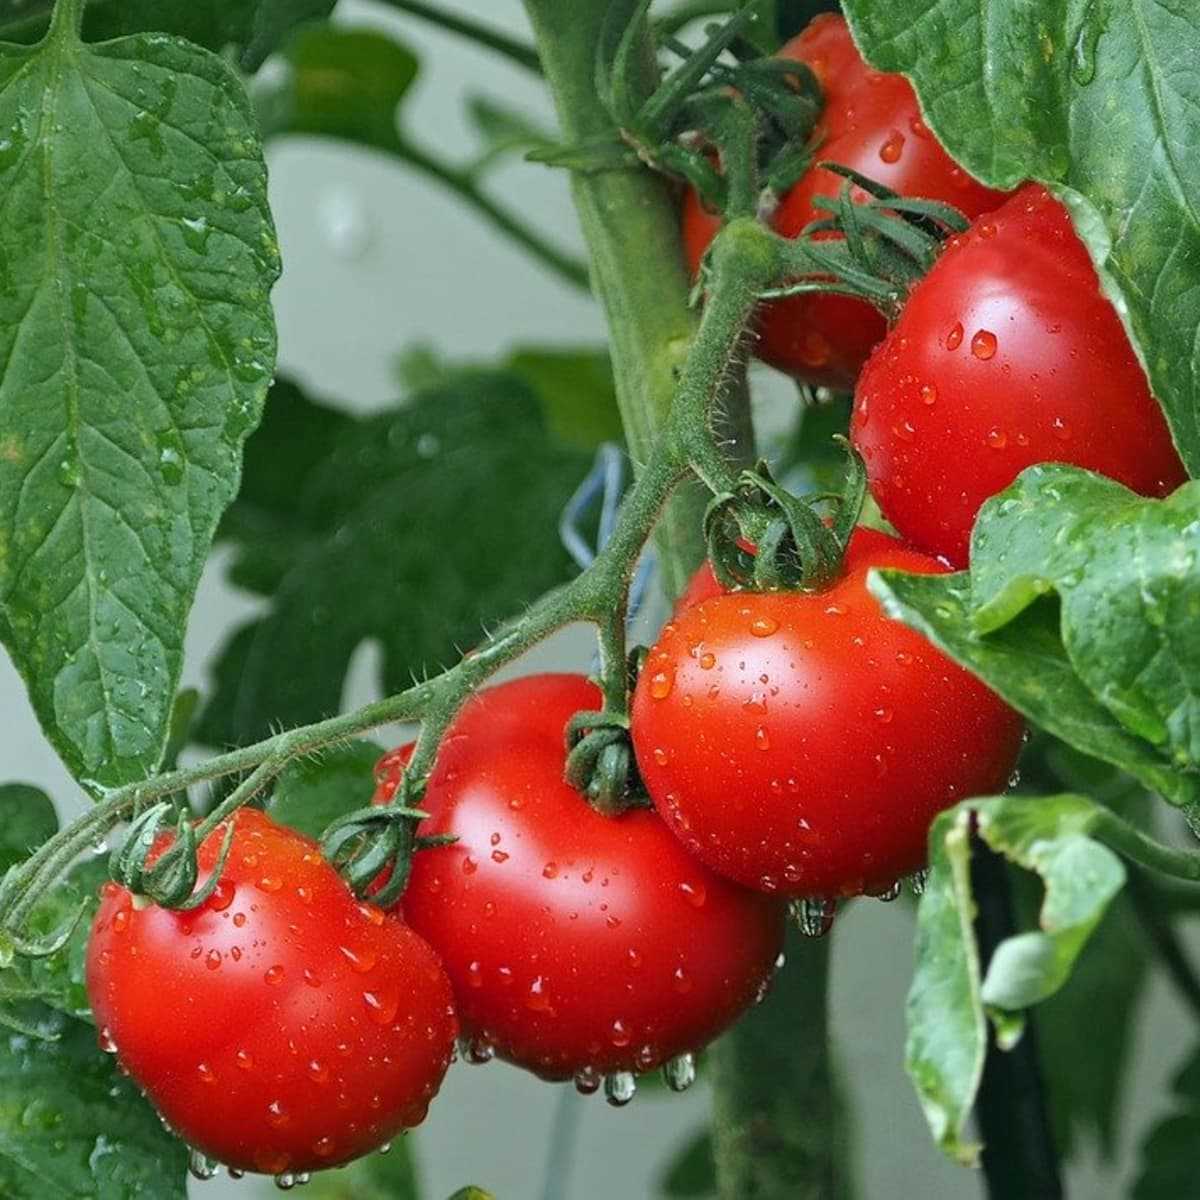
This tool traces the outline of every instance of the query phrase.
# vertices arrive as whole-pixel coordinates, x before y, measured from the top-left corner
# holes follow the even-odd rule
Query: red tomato
[[[710,1041],[751,1004],[771,975],[782,942],[783,916],[780,906],[715,876],[687,854],[653,811],[641,808],[616,818],[600,816],[564,780],[564,726],[575,711],[600,707],[600,691],[579,675],[539,675],[492,687],[470,700],[449,731],[421,804],[431,814],[420,833],[454,833],[457,844],[418,852],[403,903],[406,918],[440,953],[453,982],[462,1026],[482,1057],[495,1053],[546,1078],[597,1082],[600,1073],[648,1070]],[[380,800],[395,790],[397,756],[385,760]]]
[[[87,985],[100,1036],[174,1129],[193,1146],[231,1167],[274,1174],[330,1167],[365,1154],[422,1120],[450,1062],[456,1029],[450,984],[432,948],[398,919],[357,900],[310,840],[246,808],[236,813],[234,843],[220,883],[211,898],[193,913],[137,906],[127,889],[107,884],[94,922],[87,956]],[[224,831],[222,826],[199,849],[202,878],[214,868]]]
[[[984,187],[953,162],[922,121],[918,101],[909,83],[901,75],[876,72],[861,59],[842,16],[824,13],[780,50],[779,56],[807,64],[820,81],[824,97],[824,111],[814,136],[816,161],[832,161],[854,169],[901,194],[945,201],[972,217],[995,207],[1004,195]],[[757,355],[764,360],[815,386],[850,388],[872,348],[885,336],[884,318],[867,303],[849,297],[817,294],[794,297],[763,306]],[[827,215],[813,207],[816,196],[836,197],[845,180],[814,165],[782,199],[772,223],[779,234],[795,238],[808,223]],[[706,211],[694,192],[688,190],[683,208],[683,237],[688,261],[693,273],[720,226],[719,217]]]
[[[1145,495],[1166,495],[1187,478],[1166,424],[1114,308],[1101,291],[1097,275],[1064,207],[1040,186],[1029,185],[993,213],[976,221],[966,236],[953,238],[928,275],[914,288],[898,322],[865,366],[857,388],[850,436],[866,462],[872,492],[888,520],[913,544],[960,567],[967,563],[971,528],[982,502],[1009,485],[1024,467],[1047,461],[1065,462],[1100,472]]]
[[[927,829],[936,813],[965,797],[1002,791],[1020,750],[1022,727],[1019,717],[975,678],[946,659],[916,632],[887,618],[865,585],[872,565],[932,574],[945,568],[886,535],[861,528],[854,533],[843,576],[824,592],[733,592],[715,596],[677,614],[663,630],[641,673],[632,704],[632,732],[639,768],[659,812],[696,858],[731,879],[772,894],[823,897],[879,892],[924,864]]]

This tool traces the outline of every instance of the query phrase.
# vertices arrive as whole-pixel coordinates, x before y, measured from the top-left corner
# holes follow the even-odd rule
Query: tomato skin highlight
[[[599,815],[563,780],[565,723],[578,710],[600,708],[601,692],[580,675],[534,675],[487,689],[469,700],[448,733],[421,804],[431,815],[419,832],[455,834],[458,843],[417,853],[403,905],[406,920],[439,951],[453,982],[464,1035],[546,1079],[565,1079],[580,1071],[646,1071],[709,1042],[753,1002],[772,973],[782,943],[784,915],[779,905],[714,875],[689,856],[652,810],[638,809],[613,819]],[[395,773],[381,783],[381,799],[395,788]],[[403,751],[384,761],[396,767]]]
[[[971,217],[996,207],[1005,194],[985,187],[954,163],[923,123],[917,98],[904,76],[872,70],[859,55],[843,17],[822,13],[779,51],[778,56],[807,64],[820,81],[826,106],[814,135],[814,162],[831,161],[850,167],[903,195],[949,202]],[[757,357],[812,385],[849,389],[871,351],[887,332],[884,318],[866,302],[833,293],[791,297],[763,305],[759,315]],[[809,222],[829,215],[814,207],[816,197],[836,197],[845,181],[839,176],[814,164],[783,197],[773,217],[773,227],[783,236],[795,238]],[[693,275],[720,226],[719,217],[707,211],[691,188],[684,196],[682,226],[686,257]]]
[[[191,1145],[230,1167],[272,1174],[323,1169],[357,1158],[421,1122],[451,1060],[457,1029],[449,980],[432,948],[397,918],[358,902],[310,840],[249,808],[234,816],[236,833],[226,868],[215,894],[194,913],[135,906],[130,892],[115,884],[105,885],[87,955],[87,986],[102,1044],[112,1049],[173,1129]],[[214,868],[224,826],[200,847],[201,880]]]
[[[925,863],[927,830],[935,814],[963,798],[1002,791],[1023,741],[1021,719],[978,680],[948,660],[913,630],[887,618],[865,584],[872,565],[933,574],[945,567],[884,534],[860,528],[854,533],[843,576],[824,592],[722,592],[674,614],[644,664],[630,713],[638,764],[657,809],[691,853],[714,870],[747,886],[782,896],[847,896],[880,891]]]
[[[1096,272],[1064,206],[1039,185],[1028,185],[993,213],[980,218],[964,236],[953,238],[926,277],[913,290],[897,323],[866,364],[856,390],[850,437],[866,462],[872,492],[888,520],[915,546],[961,567],[968,562],[970,531],[982,502],[1010,485],[1023,468],[1049,460],[1095,470],[1148,497],[1168,494],[1187,478],[1164,418],[1112,304],[1101,291]]]

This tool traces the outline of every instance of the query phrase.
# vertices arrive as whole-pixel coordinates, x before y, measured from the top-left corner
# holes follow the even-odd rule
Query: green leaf
[[[28,933],[36,939],[56,933],[69,921],[78,917],[70,937],[61,950],[48,957],[30,958],[17,957],[10,971],[0,973],[0,999],[5,992],[31,993],[42,1003],[73,1017],[90,1020],[90,1004],[85,985],[86,950],[92,920],[99,901],[99,888],[109,879],[106,855],[95,855],[76,863],[64,879],[40,901],[29,921]]]
[[[880,69],[903,72],[912,79],[929,125],[966,169],[993,187],[1010,188],[1029,177],[1061,186],[1072,205],[1078,229],[1130,329],[1189,471],[1200,472],[1200,357],[1195,340],[1200,314],[1200,159],[1191,149],[1200,141],[1200,77],[1190,67],[1200,36],[1200,11],[1195,5],[1146,0],[1038,0],[846,0],[846,12],[863,53]]]
[[[1022,1031],[1021,1010],[1052,995],[1064,985],[1081,950],[1124,880],[1124,867],[1110,849],[1087,836],[1100,809],[1086,798],[1067,794],[1047,797],[1011,796],[967,801],[938,817],[930,833],[931,876],[918,910],[916,969],[908,1000],[907,1065],[937,1144],[950,1156],[970,1164],[976,1160],[979,1147],[964,1140],[964,1130],[980,1081],[987,1044],[987,1016],[992,1016],[1003,1044],[1012,1044]],[[972,827],[989,847],[1040,877],[1046,889],[1036,928],[1001,941],[982,976],[973,923],[975,911],[970,882],[970,844]]]
[[[58,819],[52,800],[40,789],[29,784],[10,783],[0,785],[0,877],[15,863],[24,859],[58,830]]]
[[[241,60],[242,68],[255,71],[269,55],[285,42],[294,29],[301,24],[326,19],[332,12],[338,0],[258,0],[251,37]],[[220,7],[227,13],[231,8],[227,1]]]
[[[275,336],[268,294],[279,267],[254,119],[236,75],[220,58],[170,38],[147,34],[88,48],[62,29],[40,48],[0,47],[0,164],[6,208],[0,233],[0,593],[5,641],[28,686],[43,729],[74,774],[94,792],[145,776],[162,758],[179,671],[187,615],[219,514],[237,489],[241,443],[258,419],[274,360]]]
[[[695,1200],[716,1196],[716,1169],[712,1131],[704,1127],[690,1136],[674,1154],[663,1172],[659,1187],[662,1196],[671,1200]]]
[[[1194,777],[1175,772],[1150,745],[1128,733],[1076,675],[1059,638],[1059,607],[1048,597],[1032,605],[1004,627],[982,638],[972,624],[971,587],[968,574],[917,576],[891,571],[873,572],[868,584],[889,615],[919,631],[941,650],[981,678],[1004,699],[1037,725],[1087,754],[1120,767],[1176,805],[1189,805],[1200,799],[1200,786]]]
[[[1195,1147],[1200,1134],[1200,1047],[1195,1047],[1172,1083],[1176,1110],[1156,1124],[1142,1143],[1140,1171],[1131,1191],[1131,1200],[1179,1200],[1195,1190]]]
[[[541,403],[550,430],[567,445],[591,449],[606,441],[619,443],[624,439],[610,357],[604,349],[587,347],[556,349],[541,347],[520,347],[511,354],[502,366],[528,384]]]
[[[259,81],[253,92],[266,138],[282,132],[333,137],[387,151],[396,151],[400,144],[397,128],[397,110],[418,75],[418,59],[405,45],[386,35],[364,29],[347,29],[320,23],[298,31],[282,51],[288,69]]]
[[[0,1184],[5,1200],[126,1200],[134,1196],[152,1196],[157,1200],[186,1200],[187,1150],[164,1130],[153,1110],[116,1068],[115,1061],[99,1052],[92,1027],[45,1009],[30,1007],[22,1016],[34,1023],[51,1041],[0,1031]]]
[[[375,789],[374,767],[384,751],[370,741],[353,741],[326,749],[319,758],[293,760],[279,776],[266,811],[277,821],[290,826],[315,839],[338,817],[369,804]]]
[[[466,104],[467,118],[483,145],[483,149],[470,166],[471,173],[477,177],[512,155],[556,145],[553,131],[542,126],[524,113],[493,97],[475,95],[468,97]]]
[[[985,505],[974,529],[970,573],[916,578],[883,571],[870,584],[891,616],[912,625],[1045,729],[1084,752],[1120,767],[1177,805],[1195,803],[1200,782],[1200,653],[1187,633],[1200,617],[1200,574],[1194,569],[1200,549],[1200,484],[1186,484],[1166,500],[1145,500],[1110,480],[1073,467],[1052,464],[1028,468],[1011,487]]]
[[[377,640],[383,651],[382,685],[389,694],[410,685],[413,676],[436,669],[479,640],[485,624],[510,616],[531,599],[569,577],[569,561],[556,533],[560,511],[589,467],[588,455],[566,450],[547,433],[537,400],[521,381],[503,373],[465,372],[394,410],[347,426],[295,496],[286,535],[293,556],[265,617],[235,634],[218,666],[217,690],[201,722],[200,737],[210,745],[234,744],[263,736],[276,724],[295,725],[337,711],[350,656],[365,639]],[[268,550],[261,539],[238,533],[234,578],[243,578],[246,564]]]
[[[984,634],[1007,623],[1042,595],[1053,590],[1060,598],[1062,643],[1077,675],[1129,732],[1154,744],[1181,770],[1200,764],[1200,645],[1191,633],[1200,614],[1200,483],[1187,484],[1166,500],[1146,500],[1107,478],[1067,466],[1050,465],[1028,469],[981,518],[973,538],[971,578],[974,628]]]

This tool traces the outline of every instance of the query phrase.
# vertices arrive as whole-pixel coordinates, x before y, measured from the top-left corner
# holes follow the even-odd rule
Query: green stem
[[[73,43],[78,41],[81,34],[85,3],[85,0],[56,0],[47,37],[52,40],[58,38],[64,38]]]
[[[679,218],[669,184],[642,167],[573,173],[572,192],[591,260],[593,286],[606,311],[621,414],[628,446],[636,471],[645,465],[657,433],[667,421],[679,371],[696,328],[696,316],[688,303],[689,286],[680,239]],[[615,133],[615,125],[595,90],[597,49],[610,4],[595,0],[525,0],[545,73],[553,94],[564,139],[568,144]],[[705,498],[699,487],[682,488],[665,514],[657,540],[664,587],[670,595],[678,594],[703,556],[701,519]],[[647,84],[651,77],[647,51]]]
[[[1089,824],[1089,830],[1096,838],[1136,863],[1151,870],[1192,882],[1200,882],[1200,853],[1171,847],[1158,842],[1105,808],[1098,807]]]
[[[787,960],[766,1000],[714,1045],[710,1060],[713,1067],[715,1145],[719,1196],[724,1200],[828,1200],[837,1195],[835,1174],[837,1126],[826,1011],[829,953],[827,940],[813,940],[792,931],[786,951]]]
[[[541,66],[537,53],[532,47],[493,28],[456,13],[447,12],[433,5],[417,0],[382,0],[392,7],[461,36],[503,56],[519,66],[535,74],[540,74]]]
[[[393,148],[398,157],[425,175],[440,182],[472,208],[495,228],[528,252],[570,285],[585,291],[589,288],[588,270],[583,262],[557,247],[496,202],[480,188],[472,172],[447,164],[409,141],[399,138]]]

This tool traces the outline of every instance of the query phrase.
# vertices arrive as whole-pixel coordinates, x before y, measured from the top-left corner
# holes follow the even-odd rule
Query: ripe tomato
[[[816,159],[848,166],[902,194],[949,202],[971,217],[995,207],[1004,195],[984,187],[953,162],[923,123],[916,95],[903,76],[876,72],[861,59],[842,16],[822,13],[780,50],[779,56],[805,63],[819,79],[824,97],[824,112],[813,137]],[[870,351],[885,336],[884,318],[868,304],[850,297],[817,294],[793,297],[762,306],[758,357],[814,386],[851,387]],[[836,197],[845,180],[814,165],[783,198],[772,221],[776,232],[795,238],[808,223],[825,215],[813,206],[815,197]],[[687,258],[693,273],[720,226],[719,218],[705,209],[694,191],[687,191],[683,211],[683,236]]]
[[[675,614],[644,665],[632,703],[632,732],[639,768],[659,812],[696,858],[733,880],[777,895],[827,897],[884,891],[898,878],[923,866],[927,829],[936,813],[965,797],[1002,790],[1021,748],[1021,719],[975,678],[945,658],[914,631],[887,618],[865,584],[871,566],[887,566],[928,574],[945,568],[882,533],[860,528],[853,535],[843,575],[825,592],[724,593]]]
[[[87,985],[100,1036],[175,1130],[192,1145],[231,1167],[274,1174],[330,1167],[367,1153],[423,1119],[451,1059],[456,1028],[449,980],[431,947],[399,920],[357,900],[310,840],[251,809],[237,812],[232,851],[213,897],[192,913],[137,906],[126,888],[107,884],[94,922],[87,956]],[[224,827],[205,840],[198,855],[203,877],[215,867]]]
[[[1113,306],[1101,292],[1097,275],[1064,207],[1039,185],[1028,185],[995,212],[977,220],[967,234],[953,239],[926,277],[915,286],[897,323],[866,365],[857,387],[850,436],[866,462],[873,495],[891,524],[910,542],[959,566],[967,563],[971,527],[983,501],[1008,486],[1025,467],[1045,461],[1065,462],[1100,472],[1145,495],[1165,495],[1186,479],[1164,419]]]
[[[783,915],[779,905],[719,878],[689,856],[652,810],[638,809],[613,819],[596,813],[564,780],[564,728],[575,711],[600,707],[600,691],[580,675],[538,675],[490,688],[470,700],[449,731],[421,804],[431,815],[419,832],[454,834],[458,843],[417,853],[403,906],[406,918],[440,953],[453,982],[462,1027],[479,1058],[497,1054],[548,1079],[576,1078],[583,1087],[598,1082],[600,1073],[648,1070],[712,1040],[752,1002],[770,976],[782,942]],[[381,763],[380,801],[394,792],[404,749]]]

